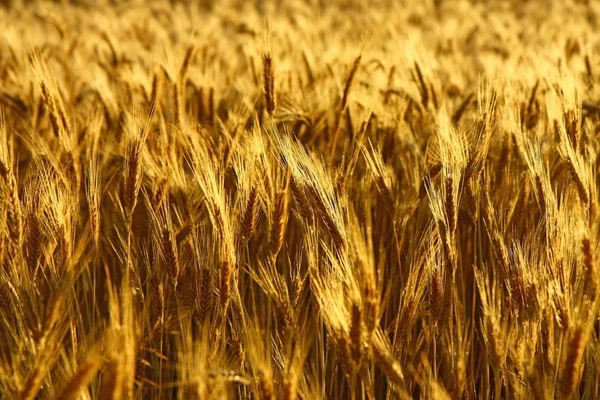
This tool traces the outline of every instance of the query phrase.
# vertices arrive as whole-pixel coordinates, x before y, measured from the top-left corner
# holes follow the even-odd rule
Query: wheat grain
[[[269,115],[273,116],[277,103],[276,95],[275,90],[275,76],[274,63],[272,55],[270,52],[266,52],[262,55],[263,69],[263,77],[266,109]]]

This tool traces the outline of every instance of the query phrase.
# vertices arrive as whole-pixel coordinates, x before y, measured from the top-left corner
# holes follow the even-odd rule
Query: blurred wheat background
[[[593,1],[243,1],[229,0],[186,3],[157,0],[118,2],[9,2],[0,8],[0,398],[6,399],[501,399],[600,398],[599,238],[600,3]]]

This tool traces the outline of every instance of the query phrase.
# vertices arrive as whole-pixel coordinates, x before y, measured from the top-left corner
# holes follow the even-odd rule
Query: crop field
[[[600,2],[571,0],[493,1],[478,0],[372,1],[362,0],[78,1],[11,1],[0,4],[0,399],[307,399],[600,399],[600,174]]]

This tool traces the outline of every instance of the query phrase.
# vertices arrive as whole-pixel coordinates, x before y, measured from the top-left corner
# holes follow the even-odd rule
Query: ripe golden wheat
[[[592,1],[359,1],[215,1],[181,2],[159,0],[122,2],[21,2],[0,9],[0,399],[323,399],[492,398],[497,399],[600,398],[600,272],[597,265],[599,236],[600,66],[599,3]]]

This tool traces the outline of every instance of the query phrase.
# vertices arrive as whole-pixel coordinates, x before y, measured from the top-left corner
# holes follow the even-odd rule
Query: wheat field
[[[598,264],[600,160],[600,2],[571,0],[503,1],[230,0],[185,2],[159,1],[7,1],[0,8],[0,399],[6,399],[498,399],[600,399],[600,273]]]

